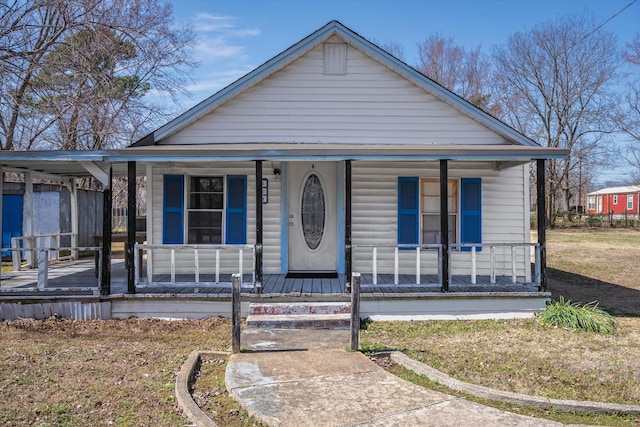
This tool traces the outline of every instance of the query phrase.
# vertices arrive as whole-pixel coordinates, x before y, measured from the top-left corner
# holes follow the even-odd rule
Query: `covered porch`
[[[67,250],[73,255],[79,250],[94,250],[98,260],[96,273],[98,292],[102,298],[115,294],[155,293],[162,288],[199,289],[205,284],[230,283],[230,274],[243,272],[245,285],[256,294],[308,294],[335,294],[346,292],[352,271],[363,274],[365,286],[373,293],[455,292],[466,285],[484,293],[497,292],[496,285],[525,286],[527,290],[546,291],[544,200],[545,195],[544,176],[545,159],[564,155],[550,150],[522,148],[476,149],[460,146],[445,152],[433,147],[399,154],[388,151],[371,152],[364,148],[352,149],[348,159],[342,150],[333,147],[317,148],[314,152],[291,149],[275,153],[271,150],[258,151],[245,147],[232,153],[213,148],[152,150],[145,146],[105,152],[43,153],[3,153],[3,170],[25,172],[25,177],[40,176],[60,179],[73,185],[75,179],[92,176],[103,184],[104,212],[112,212],[111,182],[114,176],[126,176],[128,180],[128,212],[136,212],[136,177],[145,176],[150,179],[152,166],[172,165],[179,161],[193,167],[209,161],[245,161],[256,156],[264,159],[251,161],[255,167],[253,208],[255,212],[255,240],[246,245],[174,245],[151,242],[141,242],[136,230],[135,217],[130,217],[126,234],[125,273],[125,287],[112,277],[111,246],[113,239],[110,214],[103,217],[103,237],[98,247],[32,247],[26,248],[35,260],[45,252]],[[338,241],[336,251],[339,259],[337,276],[327,288],[330,292],[320,291],[312,275],[299,283],[287,277],[286,252],[283,248],[282,270],[277,274],[264,271],[263,171],[266,163],[284,160],[289,162],[328,159],[339,164],[344,181],[338,189],[339,214]],[[437,244],[404,244],[368,245],[353,241],[353,200],[352,165],[358,161],[430,161],[439,165],[441,242]],[[538,180],[538,242],[500,242],[464,244],[449,241],[448,167],[451,161],[479,161],[489,162],[500,168],[533,160],[537,162]],[[221,250],[238,251],[237,267],[223,271],[210,255],[208,263],[199,259],[198,250],[211,253]],[[164,274],[154,274],[148,262],[153,251],[171,251],[171,260]],[[190,252],[187,271],[174,268],[174,253]],[[282,224],[284,245],[288,218],[284,209]],[[377,267],[385,256],[387,268]],[[77,209],[71,209],[72,215],[79,215]],[[360,261],[354,269],[354,256]],[[484,274],[476,273],[480,264]],[[47,283],[34,288],[47,288]],[[482,259],[476,256],[482,251]]]

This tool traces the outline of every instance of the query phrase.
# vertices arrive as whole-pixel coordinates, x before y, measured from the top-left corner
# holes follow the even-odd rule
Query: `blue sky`
[[[456,43],[470,47],[481,45],[484,52],[488,54],[493,46],[504,44],[512,33],[529,29],[539,23],[570,14],[589,13],[599,24],[610,18],[626,6],[631,5],[605,25],[605,29],[617,34],[621,48],[640,32],[640,1],[626,0],[208,0],[172,0],[176,21],[193,24],[198,40],[192,56],[200,62],[200,67],[191,73],[193,81],[188,87],[192,96],[181,100],[181,111],[211,95],[334,19],[377,44],[395,43],[403,48],[405,61],[411,65],[417,64],[417,45],[435,32],[453,38]]]
[[[414,67],[417,62],[417,45],[434,33],[453,38],[456,43],[470,48],[481,45],[484,54],[490,54],[492,47],[506,43],[510,34],[528,30],[540,23],[569,15],[586,13],[592,16],[597,25],[608,21],[603,28],[617,35],[620,49],[640,33],[640,0],[170,0],[173,5],[175,21],[192,24],[197,36],[197,44],[191,54],[201,65],[191,73],[192,81],[187,87],[192,96],[181,98],[175,112],[182,112],[213,94],[299,41],[332,20],[337,20],[362,36],[379,45],[398,44],[404,52],[403,60]],[[601,183],[625,179],[626,166],[620,165],[617,169],[603,172],[598,176]]]

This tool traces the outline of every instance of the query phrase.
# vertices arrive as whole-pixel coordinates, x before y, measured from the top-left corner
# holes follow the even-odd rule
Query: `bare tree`
[[[631,177],[632,183],[636,183],[640,182],[640,34],[638,34],[632,42],[627,45],[627,49],[624,54],[624,59],[632,67],[633,71],[627,83],[623,98],[621,111],[618,116],[618,122],[622,131],[632,139],[627,148],[627,159],[630,166],[632,166]]]
[[[439,34],[430,35],[423,43],[418,44],[419,58],[417,68],[428,77],[482,109],[493,114],[497,113],[498,107],[492,103],[490,85],[491,65],[488,59],[481,54],[481,45],[468,51],[463,47],[455,44],[453,38],[446,38]]]
[[[160,0],[24,0],[0,4],[0,21],[4,37],[0,43],[0,139],[3,149],[57,148],[62,149],[97,149],[123,145],[147,131],[167,113],[166,106],[152,104],[145,96],[151,90],[172,96],[184,91],[187,70],[193,65],[185,49],[193,42],[193,33],[187,28],[173,26],[171,5]]]
[[[557,200],[561,201],[566,209],[573,194],[581,189],[584,183],[573,175],[594,165],[606,163],[612,156],[608,156],[612,147],[608,137],[615,129],[612,119],[615,104],[612,87],[616,80],[616,71],[619,64],[614,35],[603,30],[593,30],[597,27],[586,16],[575,16],[541,24],[526,32],[519,32],[511,36],[506,45],[495,49],[496,79],[500,100],[503,110],[502,119],[543,146],[569,148],[570,154],[566,160],[547,160],[547,215],[550,225],[554,224]]]

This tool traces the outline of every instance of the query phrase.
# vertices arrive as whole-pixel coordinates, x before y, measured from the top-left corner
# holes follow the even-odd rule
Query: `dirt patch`
[[[190,391],[195,402],[217,425],[233,427],[238,426],[260,426],[262,425],[248,415],[227,392],[225,384],[225,373],[228,356],[224,357],[213,355],[202,355],[194,373],[194,377],[190,385]]]

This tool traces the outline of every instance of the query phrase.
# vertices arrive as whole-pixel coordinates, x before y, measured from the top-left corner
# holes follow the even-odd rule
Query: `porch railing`
[[[517,284],[517,259],[516,248],[524,248],[524,272],[530,271],[530,264],[531,262],[530,253],[527,252],[526,248],[534,248],[535,253],[534,262],[534,277],[532,282],[539,285],[541,283],[540,254],[540,247],[539,243],[489,243],[485,244],[450,244],[449,248],[462,253],[466,248],[470,254],[471,278],[471,284],[477,284],[477,248],[488,248],[490,252],[490,259],[489,263],[490,273],[490,284],[496,284],[497,257],[495,252],[499,248],[508,248],[509,252],[509,264],[510,269],[511,283]],[[450,279],[453,274],[451,267],[451,257],[449,257],[450,269],[449,267]]]
[[[500,262],[509,265],[500,269],[510,272],[506,275],[511,277],[511,283],[516,284],[518,279],[518,271],[517,248],[523,248],[523,268],[525,279],[531,267],[531,253],[527,250],[534,247],[534,276],[531,282],[537,285],[541,284],[540,247],[539,243],[484,243],[480,244],[449,244],[449,283],[456,274],[452,267],[453,255],[458,256],[465,253],[469,253],[465,275],[470,276],[470,281],[473,285],[477,284],[478,272],[478,266],[477,253],[479,249],[489,249],[489,275],[491,284],[496,284]],[[423,265],[422,254],[429,251],[436,253],[437,274],[438,284],[442,284],[443,278],[442,267],[443,245],[439,244],[413,245],[352,245],[353,250],[359,249],[371,251],[372,272],[372,285],[378,285],[379,257],[379,249],[393,249],[393,285],[400,285],[400,259],[403,252],[415,251],[415,261],[414,265],[415,279],[410,285],[420,285]],[[508,261],[499,260],[497,251],[500,247],[508,251]]]
[[[37,257],[33,257],[33,252],[29,249],[37,249],[39,247],[45,247],[50,248],[49,254],[52,259],[77,259],[78,255],[77,242],[78,233],[59,233],[43,234],[31,236],[20,236],[11,238],[11,246],[13,270],[18,272],[21,268],[22,260],[21,256],[23,251],[27,251],[27,266],[31,268],[35,268],[37,261]],[[60,248],[60,238],[67,236],[71,237],[71,246],[64,248]],[[70,256],[60,257],[60,251],[66,249],[70,251]],[[48,246],[45,244],[39,244],[44,240],[48,240]],[[3,248],[3,252],[9,250]]]
[[[177,272],[176,261],[176,253],[181,253],[190,252],[193,262],[193,271],[189,272],[194,275],[194,281],[189,283],[193,283],[197,285],[216,284],[214,285],[231,285],[231,282],[221,282],[220,278],[223,273],[221,270],[221,252],[230,251],[237,251],[237,269],[226,274],[239,274],[244,275],[244,257],[245,251],[251,251],[251,280],[250,285],[255,287],[256,281],[255,263],[256,251],[254,245],[228,245],[206,244],[177,244],[173,245],[163,244],[136,244],[134,257],[135,267],[135,282],[136,286],[148,286],[157,283],[167,283],[165,282],[155,282],[153,267],[149,261],[150,258],[162,251],[169,252],[170,261],[169,272],[171,285],[174,285],[186,282],[176,282],[176,274],[181,274]],[[205,251],[213,251],[214,255],[214,262],[212,266],[209,266],[209,271],[213,266],[214,282],[205,282],[201,281],[201,274],[204,269],[200,258],[200,254]],[[142,282],[142,261],[146,252],[147,258],[147,278],[146,282]]]
[[[57,245],[48,247],[44,246],[21,248],[20,247],[2,248],[2,252],[10,251],[12,254],[14,274],[18,274],[22,271],[19,263],[16,268],[14,253],[24,251],[32,255],[32,257],[37,265],[37,271],[36,286],[22,286],[10,288],[2,287],[2,278],[0,274],[0,289],[3,292],[22,292],[43,291],[56,292],[79,291],[91,291],[94,295],[98,295],[102,274],[101,264],[97,264],[97,280],[95,286],[77,286],[55,287],[48,287],[49,279],[49,269],[50,253],[67,250],[76,254],[81,251],[94,252],[100,256],[102,249],[101,247],[85,247],[73,246],[61,247]],[[71,234],[69,233],[60,233],[63,234]]]

